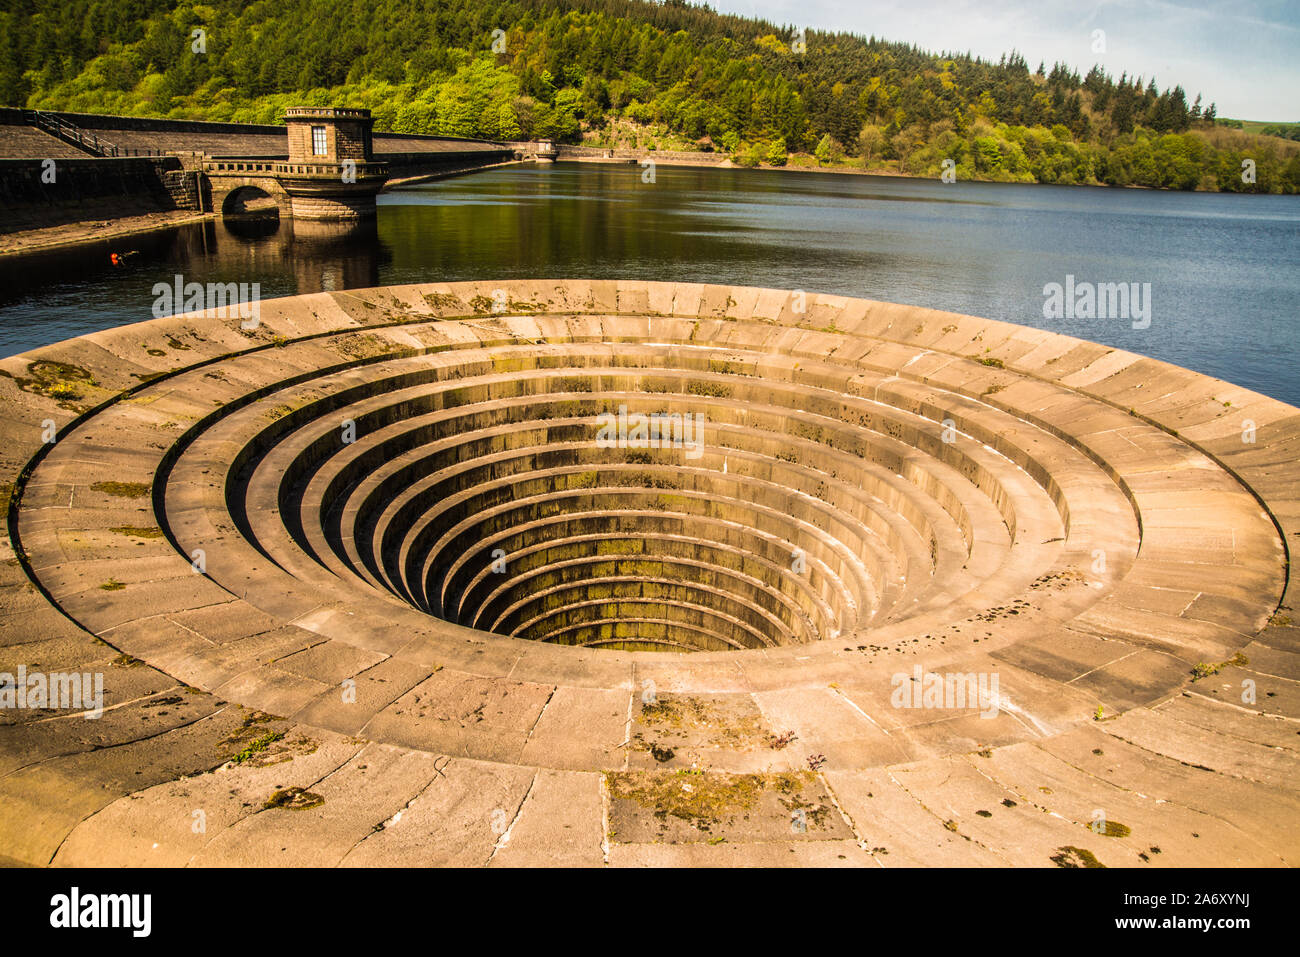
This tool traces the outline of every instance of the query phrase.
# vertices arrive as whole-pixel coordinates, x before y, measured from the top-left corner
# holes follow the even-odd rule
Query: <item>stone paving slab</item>
[[[591,773],[539,770],[517,816],[496,844],[496,852],[489,861],[492,866],[594,867],[603,863],[600,781],[599,776]]]
[[[309,737],[299,729],[290,729],[285,737],[243,762],[223,765],[208,773],[169,782],[122,797],[80,824],[70,833],[54,858],[55,866],[91,867],[110,866],[127,854],[139,865],[170,867],[187,866],[214,839],[261,809],[269,794],[292,787],[307,788],[355,755],[362,745],[333,735],[321,742],[319,733]]]
[[[340,862],[350,851],[416,797],[435,778],[435,755],[382,745],[369,745],[352,756],[347,762],[300,790],[293,790],[294,786],[272,788],[264,795],[262,807],[213,838],[191,860],[198,866],[332,866]],[[292,828],[284,820],[286,814],[293,817]]]

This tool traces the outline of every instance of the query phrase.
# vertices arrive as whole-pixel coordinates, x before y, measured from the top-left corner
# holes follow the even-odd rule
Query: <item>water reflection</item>
[[[247,242],[256,243],[274,235],[279,231],[281,224],[277,210],[261,215],[254,215],[239,217],[227,217],[221,220],[221,224],[225,226],[226,232],[233,238]],[[212,226],[216,224],[206,224]]]
[[[0,354],[12,354],[99,329],[150,318],[155,282],[172,282],[177,274],[187,283],[259,282],[262,298],[380,285],[382,271],[392,258],[390,249],[380,238],[374,220],[354,225],[304,222],[270,216],[253,216],[184,226],[160,232],[112,238],[63,249],[0,260]]]
[[[380,285],[381,266],[392,260],[389,247],[380,242],[376,219],[371,219],[352,224],[291,220],[289,254],[299,292],[340,290]]]
[[[241,217],[206,223],[196,232],[203,247],[201,255],[196,255],[194,236],[178,235],[175,240],[185,252],[182,257],[191,263],[201,258],[210,266],[220,269],[236,267],[243,272],[259,276],[281,273],[295,281],[294,292],[301,294],[380,285],[381,266],[391,261],[390,249],[380,241],[376,221],[372,219],[353,223],[317,222],[287,218],[283,221],[272,211],[267,215]]]

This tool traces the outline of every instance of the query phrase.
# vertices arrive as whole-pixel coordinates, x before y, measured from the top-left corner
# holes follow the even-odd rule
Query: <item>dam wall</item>
[[[110,219],[200,207],[195,174],[186,170],[178,157],[81,158],[0,159],[0,234],[101,218]]]

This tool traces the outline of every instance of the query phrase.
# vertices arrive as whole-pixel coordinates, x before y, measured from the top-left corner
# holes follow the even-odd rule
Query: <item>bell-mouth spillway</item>
[[[396,286],[262,301],[256,323],[209,311],[101,331],[0,362],[11,541],[4,670],[42,630],[69,629],[192,689],[322,734],[500,765],[599,775],[602,800],[639,808],[635,776],[690,766],[725,775],[794,774],[806,789],[833,788],[821,766],[852,775],[902,762],[947,762],[976,749],[1108,734],[1191,762],[1147,716],[1175,705],[1183,726],[1239,735],[1233,712],[1183,702],[1204,666],[1292,685],[1288,544],[1300,530],[1298,410],[1229,384],[1147,358],[1045,331],[907,306],[795,291],[632,281],[537,280]],[[923,670],[998,677],[948,720],[922,722],[898,704],[897,674]],[[1283,790],[1291,766],[1241,775],[1206,761],[1219,775]],[[870,856],[861,820],[837,797],[848,842]],[[0,837],[28,849],[14,858],[41,862],[41,837],[11,838],[13,821],[0,821]],[[447,703],[478,695],[492,707],[476,713]],[[806,744],[797,754],[772,744],[788,733]],[[612,838],[607,820],[597,847],[609,863]]]

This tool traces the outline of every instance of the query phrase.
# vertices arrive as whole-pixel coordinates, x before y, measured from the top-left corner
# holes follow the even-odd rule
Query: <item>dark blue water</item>
[[[9,354],[90,331],[151,316],[153,284],[181,273],[187,281],[260,282],[262,297],[394,283],[479,279],[586,276],[731,283],[834,292],[970,313],[1067,333],[1184,365],[1300,406],[1300,198],[1021,185],[960,183],[806,173],[659,167],[651,184],[639,166],[561,164],[502,168],[382,195],[377,223],[359,233],[284,223],[209,224],[0,262],[0,353]],[[1044,319],[1044,285],[1065,282],[1067,274],[1079,281],[1150,283],[1151,327],[1139,330],[1123,319]],[[123,268],[109,265],[108,252],[137,250]]]

